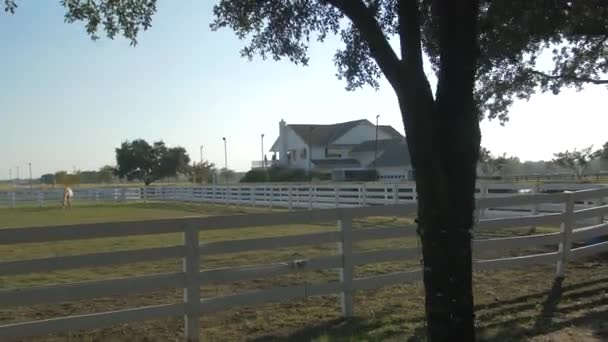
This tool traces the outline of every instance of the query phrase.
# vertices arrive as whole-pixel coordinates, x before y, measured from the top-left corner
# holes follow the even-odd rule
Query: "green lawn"
[[[565,284],[559,297],[551,291],[553,268],[549,266],[494,272],[482,272],[475,275],[475,289],[479,331],[483,339],[515,341],[535,339],[542,341],[563,335],[574,336],[571,340],[603,333],[600,321],[608,319],[608,267],[604,258],[580,262],[569,267]],[[268,304],[253,308],[243,307],[202,317],[202,337],[209,341],[237,341],[246,339],[264,341],[366,341],[419,339],[423,326],[423,293],[421,284],[385,287],[378,290],[357,292],[355,308],[356,319],[341,321],[337,296],[312,297],[305,300]],[[140,203],[141,204],[79,205],[70,210],[55,208],[34,208],[0,209],[0,228],[110,221],[170,218],[198,215],[236,215],[269,209],[229,207],[219,205]],[[181,234],[156,235],[0,246],[0,261],[163,246],[181,244]],[[181,290],[168,290],[132,296],[101,298],[79,302],[61,303],[0,310],[0,323],[46,318],[181,301]],[[171,259],[156,262],[0,277],[0,289],[112,278],[181,271],[181,260]],[[78,331],[33,340],[128,340],[148,338],[155,340],[179,340],[183,330],[183,320],[175,319],[145,322],[91,331]],[[310,246],[210,256],[200,260],[204,269],[271,263],[334,254],[338,251],[336,243]],[[203,297],[309,282],[338,280],[337,271],[328,270],[201,287]],[[201,242],[299,234],[336,230],[336,222],[206,231],[201,233]],[[417,260],[371,264],[356,268],[357,277],[417,268]],[[415,238],[371,241],[355,245],[356,252],[418,245]],[[396,226],[411,223],[410,219],[376,217],[354,222],[355,229],[376,226]],[[514,230],[508,234],[522,234]]]
[[[263,209],[230,207],[204,204],[169,203],[105,203],[97,205],[93,203],[83,205],[76,201],[73,208],[64,210],[60,208],[60,203],[53,207],[50,203],[41,208],[35,206],[12,208],[0,208],[0,228],[73,224],[133,220],[146,220],[151,219],[174,218],[197,215],[207,216],[212,215],[243,214],[243,213],[267,211]]]

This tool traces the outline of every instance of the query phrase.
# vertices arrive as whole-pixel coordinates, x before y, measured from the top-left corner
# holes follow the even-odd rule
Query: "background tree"
[[[334,60],[340,78],[345,79],[349,90],[368,84],[377,88],[380,75],[385,76],[396,95],[402,115],[416,179],[419,200],[418,219],[422,242],[426,298],[427,336],[429,340],[474,340],[471,268],[470,230],[473,223],[474,195],[480,136],[478,118],[486,116],[506,120],[508,109],[515,99],[526,99],[539,90],[557,93],[564,86],[580,87],[586,83],[605,84],[600,75],[606,73],[608,2],[595,0],[498,0],[488,1],[470,0],[328,0],[286,1],[220,0],[214,8],[216,19],[211,28],[229,27],[241,38],[250,41],[241,53],[251,59],[255,54],[276,59],[286,58],[297,64],[308,64],[307,47],[314,35],[322,42],[328,34],[339,34],[345,46],[336,53]],[[113,1],[109,0],[63,1],[67,22],[83,21],[89,34],[96,39],[100,25],[111,39],[120,32],[134,43],[138,30],[149,28],[156,0]],[[423,68],[422,48],[431,60],[437,79],[437,87],[434,93]],[[553,47],[554,69],[549,71],[536,69],[538,56]],[[4,0],[8,11],[14,12],[16,0]],[[394,51],[389,41],[395,35],[398,52]]]
[[[228,183],[236,181],[236,172],[233,170],[224,168],[220,168],[222,169],[217,170],[218,174],[218,183],[222,183],[223,182]]]
[[[201,163],[195,163],[190,167],[189,172],[191,182],[196,183],[208,183],[212,182],[212,175],[215,164],[205,161]]]
[[[98,172],[98,176],[97,181],[100,183],[111,183],[114,177],[114,173],[117,172],[115,168],[109,165],[104,165],[106,166],[101,167]]]
[[[81,182],[87,184],[92,184],[97,183],[98,179],[98,172],[96,171],[83,171],[79,173]]]
[[[501,172],[508,163],[511,158],[507,158],[505,153],[501,156],[495,156],[487,149],[482,146],[480,150],[479,161],[480,167],[482,172],[484,176],[494,176]]]
[[[186,173],[190,159],[183,147],[167,148],[162,141],[156,142],[152,145],[148,144],[144,139],[139,139],[132,142],[123,142],[119,148],[116,148],[116,158],[117,164],[116,175],[122,178],[142,180],[146,186],[157,180],[166,177],[177,176],[178,173]]]
[[[593,146],[590,146],[579,151],[575,149],[571,152],[567,150],[563,152],[555,153],[554,156],[553,162],[558,165],[567,168],[573,172],[578,180],[582,180],[586,170],[590,165],[593,160],[601,156],[602,150],[593,151]]]
[[[608,171],[608,142],[606,142],[599,151],[598,163],[597,171],[600,172],[604,172]]]
[[[67,174],[66,177],[66,184],[64,185],[71,186],[77,185],[82,183],[81,176],[81,172],[79,171],[71,174]]]
[[[65,171],[57,171],[54,175],[54,176],[56,183],[56,184],[67,185],[69,180],[68,177],[68,173]]]
[[[48,173],[50,174],[43,174],[40,178],[40,182],[43,184],[51,185],[54,186],[55,184],[55,176],[56,175]]]

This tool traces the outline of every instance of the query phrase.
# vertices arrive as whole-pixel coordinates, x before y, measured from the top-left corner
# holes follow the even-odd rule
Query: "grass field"
[[[571,264],[564,283],[560,288],[553,283],[553,267],[537,267],[515,270],[480,272],[475,275],[475,291],[479,332],[484,340],[599,341],[608,339],[608,308],[608,258],[601,257]],[[423,327],[423,293],[421,284],[388,287],[378,290],[357,292],[355,308],[356,319],[341,321],[337,296],[312,297],[305,300],[269,304],[253,308],[244,307],[202,317],[202,337],[209,341],[234,341],[245,340],[268,341],[336,341],[417,340],[421,338]],[[0,209],[0,228],[180,217],[196,215],[242,214],[263,209],[202,205],[148,203],[89,206],[79,206],[63,211],[57,208],[36,208]],[[160,235],[59,242],[0,247],[0,260],[8,260],[78,254],[181,244],[180,234]],[[130,296],[99,298],[92,300],[0,310],[0,323],[46,318],[181,301],[181,291],[169,290]],[[32,286],[180,271],[181,260],[170,260],[110,267],[102,267],[6,277],[0,275],[0,288]],[[181,318],[138,323],[91,331],[79,331],[32,340],[181,340],[183,329]],[[337,253],[335,243],[259,252],[209,256],[200,261],[204,269],[287,261]],[[336,271],[320,271],[202,287],[202,297],[214,296],[306,282],[315,282],[339,279]],[[335,221],[319,224],[299,225],[208,231],[201,233],[201,242],[296,234],[336,230]],[[356,277],[416,268],[418,262],[410,260],[366,265],[356,269]],[[416,240],[410,238],[371,241],[354,246],[357,251],[416,245]],[[356,221],[355,229],[366,226],[386,226],[407,224],[411,220],[382,217]]]

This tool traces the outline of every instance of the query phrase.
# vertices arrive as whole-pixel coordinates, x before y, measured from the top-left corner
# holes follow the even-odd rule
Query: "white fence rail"
[[[275,301],[282,301],[320,295],[339,294],[343,316],[351,316],[355,305],[354,296],[356,291],[419,281],[422,276],[420,269],[360,278],[355,278],[353,270],[355,266],[386,261],[399,261],[417,258],[419,254],[418,248],[404,248],[365,252],[353,252],[353,242],[411,236],[416,235],[414,226],[391,228],[368,228],[352,229],[353,219],[375,216],[410,216],[416,212],[416,203],[354,208],[341,208],[227,216],[201,217],[146,221],[90,224],[64,226],[0,229],[0,245],[4,245],[181,232],[184,236],[182,245],[125,251],[0,262],[0,276],[98,266],[107,266],[179,257],[183,259],[183,268],[181,272],[47,286],[9,289],[0,289],[0,309],[44,303],[78,300],[114,295],[134,294],[168,288],[178,288],[184,290],[183,303],[142,307],[106,312],[0,325],[0,340],[55,333],[78,329],[100,328],[125,323],[177,316],[184,316],[186,340],[197,341],[200,335],[199,316],[244,305],[250,306]],[[608,234],[608,222],[585,227],[576,227],[578,218],[602,217],[608,214],[608,206],[599,206],[588,209],[575,209],[574,203],[587,200],[608,197],[608,188],[567,193],[527,195],[479,199],[477,207],[482,211],[494,207],[533,206],[545,203],[559,203],[563,212],[510,218],[479,220],[477,228],[483,230],[549,224],[561,224],[561,232],[520,237],[477,239],[473,241],[474,251],[493,250],[552,245],[558,247],[552,252],[496,259],[474,261],[475,270],[491,270],[539,264],[556,264],[556,277],[563,277],[568,261],[608,251],[608,241],[572,248],[572,243]],[[328,243],[337,243],[337,253],[333,255],[280,263],[208,270],[201,271],[199,261],[202,255],[243,252]],[[200,285],[240,281],[324,269],[339,269],[340,281],[297,285],[201,299]],[[272,226],[284,224],[303,224],[334,221],[338,227],[335,231],[289,236],[200,243],[199,232],[211,229],[237,229],[253,226]]]
[[[242,184],[208,185],[192,187],[171,187],[165,186],[149,187],[93,188],[75,188],[75,202],[93,202],[91,203],[138,201],[175,201],[216,203],[298,209],[343,208],[376,205],[403,204],[414,203],[417,199],[415,185],[411,183],[390,184],[380,183],[331,183],[327,184],[305,183],[294,183],[276,184],[268,183],[266,184]],[[598,185],[584,184],[546,184],[535,186],[516,184],[504,184],[482,183],[477,186],[477,197],[484,198],[512,197],[522,191],[529,195],[581,190],[600,187]],[[13,207],[23,205],[52,206],[61,203],[63,192],[61,188],[50,190],[25,190],[0,192],[0,206]],[[555,202],[541,202],[524,205],[514,202],[509,211],[534,212],[559,212],[563,209],[558,197]],[[602,198],[588,198],[575,204],[579,208],[586,208],[602,202]],[[504,201],[491,202],[503,206]],[[487,209],[495,209],[490,205]]]

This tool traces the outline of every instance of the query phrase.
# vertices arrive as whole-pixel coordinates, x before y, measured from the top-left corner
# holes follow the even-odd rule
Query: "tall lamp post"
[[[203,145],[200,145],[200,165],[199,169],[200,171],[200,183],[203,184],[203,174],[204,176],[203,167]]]
[[[200,145],[200,162],[202,166],[203,160],[203,145]]]
[[[309,175],[311,172],[311,167],[312,151],[312,147],[311,149],[312,143],[312,135],[314,128],[312,125],[309,129],[308,149],[307,153],[308,161],[308,169]]]
[[[378,144],[378,120],[380,115],[376,115],[376,125],[375,140],[375,144],[374,163],[374,167],[377,167],[376,162],[377,162]]]
[[[261,155],[262,167],[265,168],[266,168],[266,165],[264,155],[264,134],[261,134]]]
[[[227,142],[226,137],[223,137],[224,144],[225,156],[225,182],[227,183],[228,170],[227,161]]]
[[[33,187],[32,182],[32,175],[31,162],[28,163],[29,169],[29,173],[30,189],[34,188]]]

